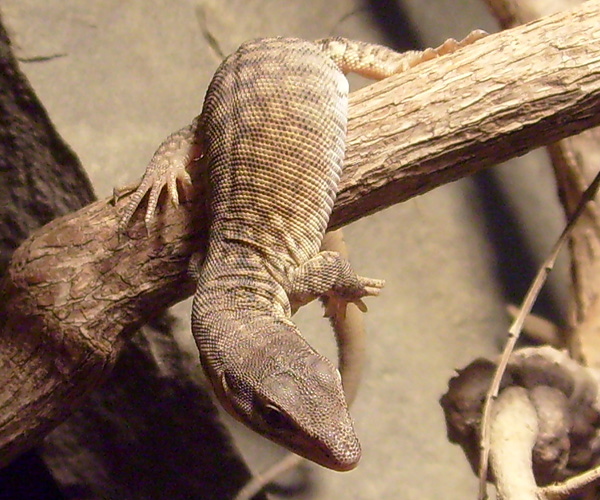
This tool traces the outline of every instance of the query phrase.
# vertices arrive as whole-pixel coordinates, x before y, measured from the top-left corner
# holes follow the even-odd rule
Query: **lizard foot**
[[[192,192],[192,180],[186,169],[189,164],[196,159],[197,154],[194,141],[194,128],[193,124],[169,136],[158,148],[147,167],[143,177],[137,188],[127,187],[115,190],[112,199],[117,199],[125,193],[135,190],[126,207],[118,226],[119,233],[123,232],[143,199],[148,195],[148,202],[144,219],[147,232],[151,225],[154,214],[158,206],[159,197],[166,186],[170,200],[174,206],[178,206],[180,198],[179,193],[180,188],[184,199],[190,199]]]
[[[374,279],[358,276],[357,277],[358,286],[355,285],[349,288],[345,288],[341,291],[334,290],[329,294],[330,300],[328,300],[325,312],[325,317],[338,317],[344,319],[345,315],[346,307],[348,303],[354,303],[362,313],[367,313],[368,309],[362,298],[366,296],[378,296],[385,284],[385,280]]]
[[[385,286],[385,282],[384,280],[368,278],[359,276],[357,278],[365,296],[378,296],[381,290]]]
[[[366,312],[366,307],[361,298],[368,296],[378,296],[385,282],[381,280],[368,278],[356,275],[348,262],[338,252],[325,250],[320,252],[297,268],[290,277],[290,285],[289,293],[292,303],[302,305],[317,297],[325,295],[335,299],[329,302],[333,304],[341,302],[345,304],[350,302],[355,303],[360,310]]]

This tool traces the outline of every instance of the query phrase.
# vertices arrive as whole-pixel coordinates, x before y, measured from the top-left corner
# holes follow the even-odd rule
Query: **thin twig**
[[[288,453],[285,457],[262,473],[256,475],[240,490],[234,500],[250,500],[272,482],[287,472],[297,468],[305,460],[301,457],[292,453]]]
[[[570,235],[577,221],[583,212],[587,203],[594,199],[600,183],[600,171],[586,190],[582,195],[579,203],[549,255],[540,268],[526,295],[521,307],[521,311],[512,324],[508,332],[509,337],[496,370],[485,400],[481,428],[481,440],[480,445],[481,455],[479,471],[479,500],[485,500],[487,496],[486,482],[489,458],[490,432],[490,415],[492,407],[492,402],[498,395],[500,384],[510,357],[518,340],[524,322],[540,292],[548,275],[553,268],[558,255],[562,247]]]
[[[570,478],[560,483],[551,484],[539,489],[539,497],[549,500],[565,500],[582,489],[589,486],[600,479],[600,466],[599,466],[576,476]]]

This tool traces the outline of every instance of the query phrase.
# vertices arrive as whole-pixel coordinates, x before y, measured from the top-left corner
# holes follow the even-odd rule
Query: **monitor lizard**
[[[332,37],[312,42],[294,38],[267,38],[248,41],[222,62],[209,85],[201,114],[188,126],[168,137],[158,148],[122,214],[119,229],[122,233],[144,197],[148,195],[145,224],[151,226],[161,191],[166,187],[172,203],[179,204],[178,189],[187,194],[192,186],[188,169],[200,155],[208,164],[211,224],[206,258],[201,265],[192,266],[197,285],[192,308],[192,329],[204,370],[220,403],[232,416],[264,436],[321,465],[336,470],[350,470],[358,464],[361,452],[337,368],[308,344],[290,318],[295,309],[315,298],[328,295],[331,314],[344,316],[344,305],[353,302],[364,310],[363,297],[377,295],[385,282],[359,276],[337,252],[319,250],[335,199],[344,157],[349,87],[344,74],[351,71],[379,80],[480,39],[484,33],[477,30],[460,42],[449,40],[436,49],[399,53],[382,46]]]

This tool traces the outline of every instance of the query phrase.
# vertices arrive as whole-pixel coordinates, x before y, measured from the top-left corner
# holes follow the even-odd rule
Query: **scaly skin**
[[[245,43],[222,63],[209,86],[201,115],[188,127],[170,136],[159,148],[124,213],[120,227],[123,231],[145,194],[150,192],[145,224],[150,225],[162,187],[167,186],[172,200],[177,203],[177,182],[185,191],[191,183],[186,169],[195,156],[202,154],[208,163],[211,191],[210,195],[211,225],[207,256],[201,268],[196,270],[197,288],[193,303],[192,328],[204,369],[222,406],[233,416],[266,437],[319,464],[337,470],[350,470],[360,459],[360,447],[345,400],[339,371],[326,359],[309,346],[290,319],[293,310],[319,296],[330,296],[339,314],[343,314],[344,304],[352,301],[364,308],[361,297],[378,294],[384,282],[357,276],[345,259],[335,252],[319,250],[334,202],[344,156],[348,87],[344,72],[353,71],[380,79],[473,41],[482,35],[473,34],[462,42],[449,41],[438,49],[400,54],[384,47],[340,39],[325,39],[314,43],[292,38],[261,39]]]
[[[223,405],[237,418],[267,437],[322,465],[339,470],[348,470],[357,464],[361,452],[344,397],[339,373],[332,363],[309,346],[290,319],[293,304],[301,304],[332,291],[350,301],[377,292],[382,282],[357,277],[343,259],[333,252],[318,253],[335,197],[344,155],[348,83],[339,68],[313,43],[291,39],[273,39],[247,42],[220,66],[209,88],[200,120],[201,148],[208,157],[210,166],[212,223],[207,256],[201,271],[193,306],[192,327],[204,366]]]

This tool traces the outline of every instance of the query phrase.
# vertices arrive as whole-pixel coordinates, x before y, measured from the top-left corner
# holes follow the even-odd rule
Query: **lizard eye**
[[[272,404],[265,405],[265,408],[263,414],[263,418],[266,424],[271,428],[280,431],[286,430],[291,428],[289,421],[281,410]]]

